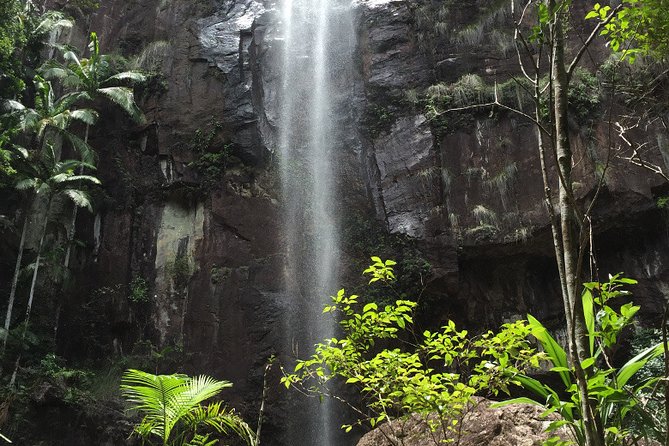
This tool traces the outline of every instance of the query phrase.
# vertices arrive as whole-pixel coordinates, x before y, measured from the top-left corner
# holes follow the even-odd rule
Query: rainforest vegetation
[[[462,420],[482,396],[495,400],[497,406],[527,402],[545,408],[549,445],[609,446],[641,444],[642,439],[669,446],[669,362],[666,309],[661,325],[654,331],[642,330],[637,319],[640,308],[630,301],[636,281],[621,274],[599,279],[591,243],[593,236],[592,216],[607,180],[608,158],[590,175],[595,187],[585,200],[578,197],[572,172],[576,161],[570,142],[570,120],[588,121],[602,100],[593,90],[596,79],[584,61],[594,42],[607,42],[606,95],[612,98],[609,117],[622,108],[638,113],[633,120],[611,120],[607,144],[612,149],[622,143],[644,147],[628,136],[648,115],[638,114],[642,97],[647,111],[668,110],[654,89],[667,80],[666,59],[669,52],[669,6],[665,0],[633,0],[591,5],[582,19],[591,34],[575,46],[569,40],[573,5],[569,0],[512,1],[512,57],[518,77],[498,86],[469,74],[452,84],[438,84],[413,95],[412,106],[421,107],[434,129],[446,134],[475,114],[512,114],[534,125],[546,207],[562,298],[564,336],[557,336],[532,314],[489,330],[470,331],[450,321],[441,327],[427,326],[416,317],[429,303],[418,300],[429,265],[402,241],[396,243],[385,233],[364,248],[401,246],[407,253],[406,276],[398,285],[395,272],[404,266],[377,256],[363,273],[370,283],[357,295],[340,290],[322,313],[338,321],[339,334],[317,344],[313,355],[298,359],[294,368],[269,357],[258,395],[260,416],[247,410],[244,418],[220,401],[219,393],[233,384],[183,368],[189,357],[182,344],[164,346],[146,334],[152,307],[151,277],[134,274],[118,287],[97,287],[80,311],[82,355],[60,351],[61,313],[76,285],[73,273],[83,248],[76,231],[102,201],[113,200],[97,173],[106,169],[95,143],[101,129],[116,124],[124,128],[148,126],[138,95],[160,83],[160,74],[136,60],[101,51],[101,35],[90,31],[82,48],[66,44],[59,37],[76,25],[67,11],[94,12],[100,5],[82,0],[68,2],[68,9],[49,10],[29,0],[3,0],[0,7],[0,223],[17,241],[1,243],[11,279],[0,287],[5,318],[0,334],[0,441],[25,440],[42,419],[29,410],[31,398],[54,399],[54,407],[74,407],[101,423],[116,423],[141,444],[213,445],[231,438],[249,445],[259,445],[265,398],[282,387],[321,398],[330,396],[350,407],[356,420],[341,427],[348,432],[384,426],[386,439],[400,446],[402,424],[418,418],[429,427],[435,445],[460,441]],[[197,130],[194,140],[198,157],[189,165],[203,177],[199,194],[210,193],[233,157],[230,143],[217,153],[208,152],[221,125],[212,120],[211,131]],[[95,343],[107,326],[105,308],[118,296],[133,315],[137,335],[131,351],[105,351]],[[424,43],[444,32],[438,19],[450,2],[408,2],[417,21],[433,20],[430,32],[415,38]],[[184,288],[196,268],[177,252],[168,268],[174,286]],[[637,150],[627,160],[669,180],[669,174]],[[482,206],[478,234],[494,229],[498,221]],[[390,117],[385,109],[377,108],[372,137],[381,133]],[[371,233],[356,221],[356,243]],[[227,272],[215,265],[211,269],[212,279]],[[639,84],[634,76],[649,76],[652,82]],[[503,178],[492,185],[505,191]],[[506,172],[510,178],[517,168],[513,165]],[[74,421],[64,431],[79,429]]]

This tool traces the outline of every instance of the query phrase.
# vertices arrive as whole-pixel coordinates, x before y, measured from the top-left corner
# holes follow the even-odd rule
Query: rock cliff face
[[[148,124],[134,127],[112,108],[104,128],[97,131],[90,143],[99,148],[105,191],[97,218],[82,219],[78,231],[90,247],[78,251],[79,292],[72,296],[63,315],[60,350],[67,355],[101,355],[113,351],[128,351],[137,340],[148,338],[161,345],[182,345],[193,370],[209,372],[236,383],[231,403],[251,415],[258,408],[264,362],[273,354],[280,353],[281,320],[290,309],[289,298],[281,293],[282,252],[277,224],[280,206],[274,156],[276,141],[277,62],[272,49],[277,18],[273,2],[249,0],[102,0],[100,9],[81,22],[69,41],[81,48],[88,30],[98,31],[105,53],[114,51],[150,64],[162,73],[140,92]],[[426,291],[434,305],[432,324],[448,318],[473,325],[489,325],[531,311],[545,320],[559,317],[559,301],[533,127],[512,115],[475,114],[445,130],[426,117],[426,109],[410,98],[439,82],[454,82],[466,73],[477,73],[486,81],[505,80],[515,64],[509,50],[495,33],[505,17],[483,1],[457,2],[448,18],[453,38],[440,40],[431,34],[417,3],[395,0],[359,0],[351,6],[357,9],[355,69],[342,87],[348,106],[340,111],[360,123],[341,135],[345,148],[339,155],[338,187],[346,191],[340,211],[356,210],[382,222],[390,232],[413,236],[434,270]],[[654,317],[669,287],[666,221],[654,202],[662,191],[660,179],[615,159],[595,222],[595,245],[602,274],[621,271],[641,281],[636,293],[648,316]],[[590,194],[595,179],[590,173],[604,158],[605,125],[596,123],[586,130],[573,123],[580,195]],[[79,312],[88,295],[104,287],[119,290],[107,305],[106,329],[99,335],[99,349],[93,353],[75,333],[86,328]],[[283,413],[270,408],[267,445],[282,444]],[[148,303],[128,302],[131,281],[139,276],[148,281]]]

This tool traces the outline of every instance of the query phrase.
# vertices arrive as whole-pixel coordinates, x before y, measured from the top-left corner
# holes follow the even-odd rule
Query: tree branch
[[[589,46],[599,33],[602,27],[608,24],[622,7],[622,3],[612,10],[606,18],[602,21],[598,22],[588,37],[579,50],[570,64],[567,70],[567,76],[569,80],[572,75],[580,60]]]

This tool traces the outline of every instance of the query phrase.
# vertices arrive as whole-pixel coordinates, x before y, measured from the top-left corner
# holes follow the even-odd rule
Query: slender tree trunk
[[[669,446],[669,343],[667,329],[667,325],[669,314],[669,304],[665,304],[665,307],[662,322],[662,336],[664,359],[664,375],[665,373],[664,393],[665,426],[666,429],[664,442],[665,446]]]
[[[567,12],[559,7],[554,0],[549,0],[549,9],[554,20],[551,29],[552,47],[551,78],[553,97],[553,126],[555,146],[559,172],[559,198],[560,226],[565,281],[567,292],[563,297],[565,311],[570,357],[575,373],[580,399],[586,446],[603,446],[603,437],[600,432],[594,410],[589,401],[587,377],[587,371],[581,368],[580,363],[589,355],[586,326],[582,307],[580,286],[581,278],[578,263],[578,255],[580,243],[577,233],[577,226],[571,180],[573,158],[569,140],[568,121],[568,95],[569,81],[566,68],[564,32],[564,24]]]
[[[34,294],[43,246],[46,234],[51,205],[51,196],[47,202],[46,210],[39,244],[32,278],[30,292],[25,317],[23,330],[21,338],[22,343],[24,341],[27,333],[34,298]],[[22,355],[18,355],[9,385],[10,389],[14,387]]]
[[[11,321],[17,286],[22,260],[28,223],[28,217],[30,213],[30,204],[28,204],[24,212],[23,223],[19,247],[16,261],[14,274],[12,280],[8,304],[4,326],[2,345],[2,355],[4,356],[6,349],[7,342]]]
[[[24,323],[24,331],[22,337],[24,340],[28,325],[34,300],[34,296],[42,252],[43,246],[47,230],[48,219],[50,214],[51,198],[49,198],[46,209],[46,213],[44,218],[44,222],[42,226],[42,230],[38,247],[37,256],[35,263],[31,284],[31,285]]]
[[[74,203],[69,224],[67,230],[66,251],[63,266],[64,264],[64,273],[66,276],[69,272],[69,269],[73,243],[75,234],[78,211],[78,207]],[[57,342],[58,331],[61,311],[62,309],[62,301],[63,295],[58,298],[57,306],[55,314],[53,330],[54,344]],[[90,126],[86,123],[84,139],[84,143],[88,144]],[[78,174],[80,175],[84,173],[84,169],[82,165],[79,169]]]
[[[73,205],[72,213],[67,233],[67,239],[66,252],[64,262],[64,266],[66,270],[69,268],[70,261],[72,248],[75,232],[78,209],[77,205]],[[84,139],[84,143],[87,144],[88,143],[90,126],[86,124]],[[83,165],[79,170],[78,174],[83,174],[84,170]]]

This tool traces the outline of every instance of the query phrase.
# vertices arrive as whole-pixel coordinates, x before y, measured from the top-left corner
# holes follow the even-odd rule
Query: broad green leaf
[[[377,304],[372,302],[367,304],[363,307],[363,313],[366,313],[372,310],[378,310],[378,306]]]
[[[567,355],[565,351],[549,333],[545,327],[535,318],[529,314],[527,315],[528,325],[531,330],[532,334],[541,344],[549,358],[555,367],[563,367],[568,368]],[[571,384],[570,374],[562,370],[559,374],[565,386],[569,387]]]
[[[514,377],[520,384],[523,388],[532,392],[540,397],[545,401],[549,397],[550,393],[543,384],[539,381],[533,378],[523,375],[518,375]]]
[[[514,404],[528,404],[540,406],[544,407],[544,404],[538,402],[530,398],[524,397],[520,397],[498,402],[493,403],[489,406],[493,408],[498,408],[503,407]]]
[[[664,353],[663,344],[659,343],[644,350],[634,357],[632,358],[620,368],[616,376],[618,385],[621,388],[626,385],[630,378],[647,363],[647,361]]]
[[[588,334],[590,356],[594,356],[595,334],[595,324],[594,303],[592,294],[590,290],[586,288],[582,295],[582,302],[585,321]]]

